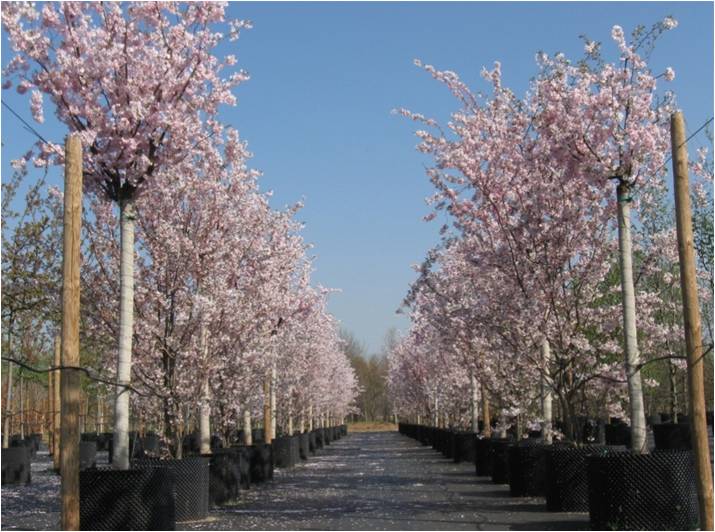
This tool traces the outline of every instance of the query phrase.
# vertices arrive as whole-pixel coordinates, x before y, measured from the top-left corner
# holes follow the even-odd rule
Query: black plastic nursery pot
[[[313,431],[315,435],[316,439],[316,449],[322,449],[325,445],[323,429],[319,428]]]
[[[300,463],[301,459],[301,448],[300,450],[301,443],[300,436],[301,435],[297,434],[290,437],[291,441],[291,448],[292,458],[294,465]]]
[[[626,451],[598,453],[587,457],[589,515],[592,528],[598,530],[692,530],[698,527],[698,505],[694,459],[691,451],[672,450],[640,455]]]
[[[491,453],[490,451],[492,439],[488,438],[477,438],[475,442],[475,456],[476,476],[491,476],[492,472],[492,464]]]
[[[453,457],[454,462],[457,463],[464,461],[474,463],[475,457],[475,446],[476,434],[469,432],[460,432],[454,434],[453,442],[454,446]]]
[[[2,485],[9,484],[29,484],[31,481],[31,469],[30,450],[24,446],[16,446],[2,449],[1,460],[2,464],[1,469],[1,481]]]
[[[508,448],[508,463],[510,494],[514,497],[544,496],[545,491],[546,463],[546,450],[549,446],[542,444],[537,441],[525,440]]]
[[[316,431],[311,431],[307,433],[309,442],[309,450],[311,454],[315,454],[317,450],[317,436],[315,432]]]
[[[607,446],[591,445],[576,447],[565,444],[555,444],[546,449],[546,472],[545,493],[547,510],[558,512],[588,512],[588,481],[586,463],[586,455],[617,448]],[[618,450],[624,450],[624,447],[619,447]]]
[[[29,438],[22,438],[18,437],[13,437],[10,442],[10,448],[26,448],[28,452],[30,460],[36,457],[36,449],[33,441]]]
[[[31,439],[33,443],[36,452],[37,451],[38,451],[42,442],[42,434],[40,433],[33,433],[29,435],[29,439]]]
[[[443,443],[441,451],[444,456],[451,459],[454,457],[455,437],[455,433],[449,429],[445,434]]]
[[[622,422],[605,426],[606,445],[613,445],[624,446],[629,448],[631,443],[631,438],[630,427]]]
[[[109,451],[109,448],[113,439],[113,433],[109,432],[104,432],[106,433],[101,433],[97,435],[97,452],[104,451]]]
[[[162,460],[150,458],[135,459],[132,465],[137,468],[152,468],[161,467],[166,468],[174,473],[175,516],[177,522],[198,520],[206,517],[208,513],[209,497],[209,481],[210,475],[208,458],[200,456],[189,456],[179,460]]]
[[[490,451],[492,463],[492,471],[491,475],[493,484],[505,484],[509,483],[508,452],[509,447],[513,442],[506,439],[494,439],[490,447]]]
[[[252,441],[254,444],[261,443],[265,442],[264,430],[262,428],[260,429],[252,429]]]
[[[310,435],[307,433],[302,433],[298,436],[300,445],[299,444],[300,455],[301,460],[307,460],[309,456],[310,452]]]
[[[295,457],[293,451],[294,441],[295,441],[293,437],[283,436],[274,439],[272,443],[273,461],[274,467],[281,468],[290,468],[295,466]]]
[[[142,449],[145,455],[149,457],[155,457],[159,456],[160,452],[160,447],[161,441],[159,435],[155,433],[148,433],[141,439]]]
[[[251,482],[256,483],[264,482],[273,479],[273,456],[271,444],[259,443],[252,446],[253,450],[251,454],[250,472],[251,478]]]
[[[250,490],[251,476],[251,467],[252,455],[256,452],[254,446],[246,446],[241,445],[232,447],[229,449],[235,449],[239,457],[240,483],[241,489]]]
[[[690,428],[689,424],[683,423],[674,424],[672,423],[667,423],[663,424],[657,424],[652,426],[656,449],[661,450],[689,450],[693,447],[691,445]]]
[[[211,455],[202,455],[209,459],[209,504],[213,506],[217,506],[238,500],[241,486],[241,455],[238,448],[225,448],[212,451]]]
[[[105,468],[99,469],[90,469],[80,472],[80,530],[175,530],[175,508],[174,475],[172,469],[161,467],[146,467],[141,469],[119,470]]]
[[[90,469],[96,467],[96,456],[97,448],[96,441],[80,441],[79,447],[80,455],[80,470]]]

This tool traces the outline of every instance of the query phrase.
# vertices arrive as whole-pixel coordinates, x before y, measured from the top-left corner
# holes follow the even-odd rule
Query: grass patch
[[[372,432],[395,431],[398,429],[397,424],[379,421],[360,421],[362,422],[348,423],[348,432]]]

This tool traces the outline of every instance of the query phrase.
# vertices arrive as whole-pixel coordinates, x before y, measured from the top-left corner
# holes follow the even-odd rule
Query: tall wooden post
[[[263,422],[264,428],[264,440],[266,444],[270,444],[272,441],[272,419],[271,412],[272,414],[271,405],[271,376],[269,372],[264,381],[264,418]]]
[[[65,155],[64,223],[63,262],[62,321],[62,366],[79,366],[80,273],[80,239],[82,200],[82,149],[80,137],[76,134],[70,134],[66,140]],[[79,444],[80,376],[78,371],[64,369],[61,378],[61,498],[62,530],[79,530]]]
[[[488,438],[492,436],[491,423],[490,408],[489,399],[484,385],[482,382],[481,388],[482,406],[483,428],[483,435]]]
[[[60,472],[60,447],[61,437],[60,422],[61,386],[61,370],[55,369],[51,375],[53,382],[53,414],[52,419],[53,441],[53,461],[55,470]],[[54,367],[58,369],[61,365],[61,340],[60,336],[56,336],[54,346]]]
[[[675,112],[671,118],[671,135],[677,231],[685,337],[687,353],[689,411],[690,415],[690,427],[696,466],[698,494],[700,513],[700,529],[705,530],[713,530],[713,496],[712,473],[709,457],[704,393],[702,333],[697,293],[697,283],[688,170],[688,159],[684,121],[682,112]]]
[[[50,371],[48,375],[48,390],[47,413],[46,421],[48,425],[48,448],[51,455],[54,449],[54,437],[55,437],[53,424],[54,414],[54,372]]]

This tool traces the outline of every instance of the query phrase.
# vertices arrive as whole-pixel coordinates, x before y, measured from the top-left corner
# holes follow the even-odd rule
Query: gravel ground
[[[273,481],[242,493],[240,504],[213,510],[208,521],[179,525],[185,530],[498,530],[559,530],[588,529],[588,514],[546,513],[544,500],[540,498],[510,498],[508,485],[494,485],[488,478],[476,478],[472,464],[455,464],[434,450],[396,432],[354,433],[333,443],[307,462],[288,471],[277,470]]]
[[[472,464],[455,464],[437,452],[395,432],[353,433],[326,447],[308,461],[290,470],[275,470],[274,480],[242,492],[240,503],[212,510],[208,519],[198,522],[176,524],[178,529],[187,530],[518,530],[571,530],[588,528],[588,514],[548,513],[542,498],[510,498],[507,485],[494,485],[489,479],[475,477]],[[25,486],[2,486],[2,528],[9,530],[52,530],[59,526],[59,478],[51,469],[51,460],[45,451],[33,464],[32,484]]]

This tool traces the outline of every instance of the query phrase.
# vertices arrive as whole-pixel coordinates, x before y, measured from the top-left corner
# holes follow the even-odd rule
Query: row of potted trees
[[[112,433],[84,433],[80,445],[80,528],[86,530],[173,530],[177,522],[195,521],[206,518],[210,507],[236,503],[239,499],[240,491],[250,489],[251,484],[262,483],[273,479],[273,468],[291,468],[314,455],[325,446],[347,434],[347,425],[335,425],[278,437],[266,444],[262,429],[253,430],[253,445],[238,444],[241,434],[224,446],[222,438],[215,436],[212,440],[211,452],[202,454],[192,435],[185,437],[185,453],[182,459],[161,459],[161,440],[156,433],[130,434],[131,466],[130,470],[120,470],[97,466],[97,453],[106,452],[108,462],[112,462]],[[2,462],[3,483],[31,483],[31,446],[18,445],[3,450]]]
[[[625,445],[564,442],[544,443],[539,431],[532,431],[528,439],[502,438],[484,438],[475,433],[413,424],[402,423],[399,427],[401,433],[431,446],[456,462],[467,461],[474,463],[476,476],[488,476],[496,484],[509,484],[511,497],[544,497],[548,511],[589,512],[591,526],[595,529],[631,530],[636,529],[694,529],[698,523],[698,504],[693,455],[683,438],[656,438],[656,450],[649,454],[632,453]],[[664,424],[654,426],[654,433],[680,434],[688,425]]]

